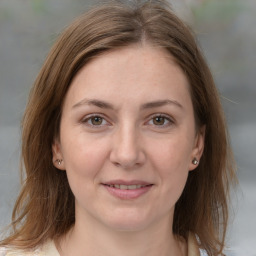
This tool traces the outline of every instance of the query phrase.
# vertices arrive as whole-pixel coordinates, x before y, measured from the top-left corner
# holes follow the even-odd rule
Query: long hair
[[[74,197],[70,189],[66,174],[55,168],[52,162],[52,145],[54,138],[58,137],[63,102],[72,80],[79,70],[94,57],[102,53],[133,44],[142,44],[147,43],[164,49],[173,56],[189,80],[190,90],[197,126],[206,125],[205,146],[200,163],[196,170],[190,173],[184,190],[175,207],[173,227],[173,233],[186,239],[191,231],[198,237],[200,247],[206,250],[209,256],[219,255],[223,250],[228,219],[228,201],[230,184],[235,180],[234,165],[228,139],[224,117],[218,93],[211,74],[192,32],[173,12],[168,4],[163,1],[148,1],[125,4],[117,1],[96,6],[73,22],[61,35],[50,52],[32,88],[22,124],[22,151],[21,158],[25,177],[22,189],[14,207],[12,219],[12,230],[10,234],[0,245],[12,245],[21,248],[32,248],[43,243],[48,239],[55,239],[63,235],[71,228],[75,221],[75,208]]]

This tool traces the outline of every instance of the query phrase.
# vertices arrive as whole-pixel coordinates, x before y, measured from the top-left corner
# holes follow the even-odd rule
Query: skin
[[[197,167],[191,162],[195,157],[199,160],[202,154],[204,145],[204,128],[196,129],[195,121],[188,80],[180,68],[169,54],[163,50],[147,45],[135,45],[108,52],[94,59],[79,71],[72,82],[64,102],[60,128],[60,137],[53,142],[53,161],[57,168],[67,172],[69,183],[75,197],[76,221],[74,226],[70,232],[57,243],[61,255],[92,255],[99,256],[136,255],[159,256],[173,255],[178,256],[187,254],[185,243],[176,238],[172,233],[173,216],[175,205],[183,190],[187,179],[188,173]],[[153,184],[146,193],[134,199],[120,199],[110,194],[102,184],[115,179],[119,179],[127,181],[138,180]],[[60,165],[56,163],[57,158],[63,160]]]

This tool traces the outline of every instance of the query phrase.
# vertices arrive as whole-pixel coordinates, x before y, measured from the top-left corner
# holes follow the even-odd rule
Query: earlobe
[[[199,164],[199,160],[196,158],[195,157],[192,161],[192,162],[194,165],[198,165]]]
[[[52,145],[52,158],[53,164],[57,169],[61,170],[65,170],[65,166],[64,161],[61,150],[61,146],[59,140],[55,139]]]
[[[206,127],[204,124],[198,131],[195,139],[195,143],[194,147],[192,151],[191,160],[191,162],[189,166],[189,170],[191,171],[193,170],[199,165],[201,156],[202,156],[204,149],[205,139],[205,135]]]

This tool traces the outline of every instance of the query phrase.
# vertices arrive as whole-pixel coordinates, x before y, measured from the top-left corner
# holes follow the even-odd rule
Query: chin
[[[125,221],[127,222],[123,223],[111,223],[109,226],[111,229],[122,232],[134,232],[141,231],[147,228],[148,225],[144,223],[140,223],[132,221],[130,222]]]
[[[126,211],[125,213],[119,214],[117,215],[113,214],[109,217],[111,218],[107,220],[106,221],[107,226],[114,230],[119,231],[127,232],[140,231],[146,229],[153,222],[149,216],[146,216],[142,214],[128,214]]]

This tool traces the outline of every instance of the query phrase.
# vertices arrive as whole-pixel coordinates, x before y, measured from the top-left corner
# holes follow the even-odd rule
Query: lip
[[[149,191],[150,191],[153,185],[154,184],[145,181],[137,180],[128,181],[122,180],[114,180],[106,182],[105,182],[100,185],[103,185],[106,190],[113,196],[120,199],[125,200],[129,200],[136,199],[140,197]],[[144,186],[139,188],[133,189],[122,189],[114,187],[111,187],[114,185],[127,185],[125,186],[134,185],[141,185]]]
[[[145,186],[147,185],[151,185],[153,184],[145,181],[137,180],[126,181],[124,180],[112,180],[110,181],[104,182],[101,184],[108,185],[120,185],[118,184],[127,185],[141,185]]]

